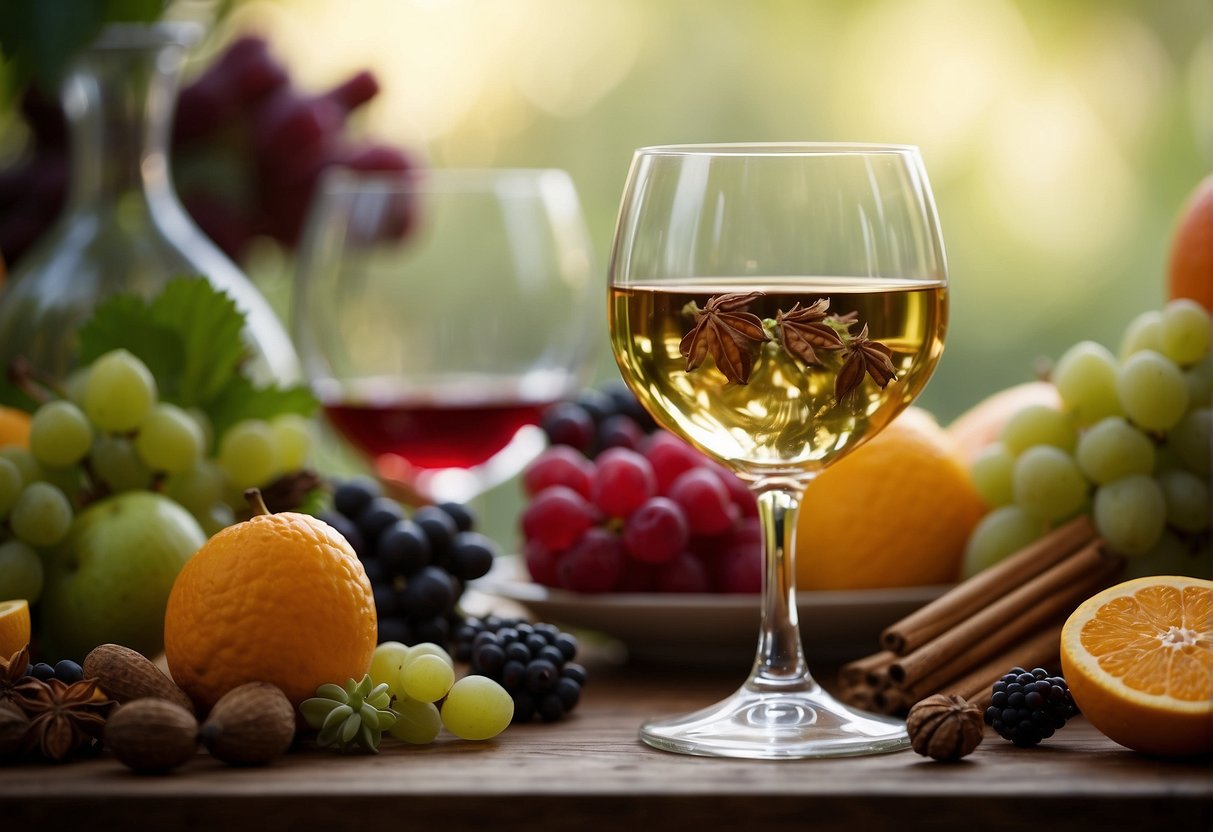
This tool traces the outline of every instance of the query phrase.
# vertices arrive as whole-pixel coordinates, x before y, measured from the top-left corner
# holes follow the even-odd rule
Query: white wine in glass
[[[810,675],[801,646],[795,601],[796,513],[805,488],[816,473],[881,430],[922,391],[941,355],[947,317],[946,264],[929,185],[917,149],[902,146],[796,144],[790,145],[711,145],[645,148],[636,153],[624,194],[610,270],[610,325],[613,350],[623,376],[657,421],[735,471],[758,495],[766,561],[758,651],[748,680],[733,696],[698,713],[646,723],[641,738],[654,747],[691,754],[759,758],[793,758],[854,755],[898,750],[909,744],[902,722],[856,711],[832,699]]]

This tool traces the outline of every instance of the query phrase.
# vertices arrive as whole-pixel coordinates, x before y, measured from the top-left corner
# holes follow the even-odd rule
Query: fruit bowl
[[[623,644],[630,660],[698,665],[735,664],[738,657],[752,654],[756,646],[759,620],[759,596],[753,595],[648,593],[584,594],[546,587],[529,581],[519,557],[499,557],[490,573],[471,585],[474,590],[493,599],[503,599],[525,607],[534,618],[566,628],[599,633]],[[797,603],[805,650],[811,660],[841,662],[871,653],[883,628],[947,591],[948,585],[899,588],[797,593]]]

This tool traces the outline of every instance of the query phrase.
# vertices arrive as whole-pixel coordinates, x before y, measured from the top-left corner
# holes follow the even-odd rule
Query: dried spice
[[[971,753],[982,741],[984,729],[982,711],[957,694],[935,694],[913,705],[907,717],[907,729],[913,750],[922,755],[946,762],[955,761]]]
[[[891,350],[883,344],[869,339],[866,324],[859,336],[854,336],[847,346],[846,357],[836,379],[835,396],[840,400],[857,388],[862,383],[865,373],[883,389],[896,377],[896,370],[891,359]]]
[[[110,699],[98,698],[96,680],[88,679],[70,685],[53,678],[45,682],[34,679],[35,684],[23,689],[19,704],[30,720],[27,736],[27,750],[39,752],[43,757],[55,761],[61,761],[74,751],[100,737],[104,729],[106,717],[114,703]]]
[[[791,355],[808,364],[820,364],[815,349],[842,350],[845,345],[837,330],[828,319],[829,299],[823,298],[806,307],[801,307],[798,302],[788,313],[778,312],[775,320],[783,348]]]
[[[27,675],[26,671],[30,663],[30,655],[28,646],[7,658],[0,658],[0,706],[7,702],[18,705],[23,701],[24,691],[31,689],[40,682],[36,679]]]
[[[709,354],[729,382],[744,384],[748,382],[752,367],[754,346],[770,340],[757,316],[744,310],[762,292],[721,294],[710,299],[702,310],[694,310],[695,326],[680,342],[680,352],[687,360],[687,372],[696,369]]]
[[[775,320],[766,322],[776,334],[779,345],[787,354],[807,365],[819,366],[824,363],[818,351],[843,354],[842,363],[835,380],[835,398],[840,401],[859,387],[867,375],[883,389],[897,377],[891,351],[886,345],[870,339],[866,323],[859,335],[852,335],[849,328],[859,320],[854,311],[841,315],[829,313],[830,298],[821,298],[804,308],[798,301],[790,311],[777,311]],[[743,384],[749,381],[757,347],[771,339],[762,320],[745,310],[762,292],[720,294],[711,298],[702,310],[693,304],[688,307],[696,322],[680,343],[680,351],[687,361],[686,372],[693,371],[710,355],[729,382]]]

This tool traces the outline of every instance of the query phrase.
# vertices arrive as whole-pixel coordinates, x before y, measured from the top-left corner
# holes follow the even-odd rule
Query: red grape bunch
[[[335,164],[363,171],[407,174],[415,165],[403,150],[386,144],[358,141],[347,135],[348,116],[376,96],[380,87],[372,72],[359,72],[325,92],[313,93],[300,90],[260,36],[246,35],[235,40],[197,77],[181,89],[175,113],[171,155],[176,189],[188,212],[208,236],[232,258],[240,261],[252,239],[263,234],[293,248],[297,244],[310,200],[323,172]],[[63,112],[46,94],[31,87],[24,94],[20,105],[31,132],[31,146],[22,161],[0,173],[0,251],[11,268],[54,220],[63,204],[70,179]],[[410,222],[406,211],[394,233],[405,233]]]
[[[760,590],[762,563],[756,498],[736,476],[670,433],[637,422],[620,390],[603,397],[586,393],[578,401],[554,405],[544,422],[551,444],[523,473],[523,486],[530,500],[521,517],[526,565],[533,580],[547,586],[588,593],[617,592],[751,593]],[[586,403],[600,404],[613,399],[616,407],[593,411]]]

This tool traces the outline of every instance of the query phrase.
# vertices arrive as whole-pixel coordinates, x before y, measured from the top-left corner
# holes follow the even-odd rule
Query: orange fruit
[[[1171,243],[1168,270],[1168,299],[1190,298],[1200,303],[1209,311],[1213,311],[1213,175],[1209,175],[1197,186],[1180,212],[1180,219]]]
[[[797,524],[797,568],[799,588],[807,590],[835,590],[928,585],[954,582],[958,578],[967,537],[985,510],[952,440],[926,411],[911,407],[864,445],[826,468],[807,488]]]
[[[18,445],[24,447],[28,447],[31,417],[29,413],[15,408],[0,406],[0,447],[12,445]]]
[[[256,514],[250,520],[221,529],[186,563],[171,589],[165,616],[165,656],[172,676],[204,713],[226,692],[250,681],[276,684],[296,706],[323,684],[361,678],[367,672],[377,640],[377,620],[371,585],[352,547],[336,530],[317,518],[293,512],[267,513],[258,495],[254,500]]]
[[[1078,708],[1099,731],[1123,746],[1146,753],[1175,757],[1209,753],[1213,723],[1213,581],[1168,575],[1131,579],[1098,593],[1078,607],[1064,624],[1061,637],[1061,661],[1063,672]]]
[[[979,452],[997,439],[1007,421],[1018,412],[1031,405],[1043,405],[1061,410],[1062,404],[1059,394],[1053,384],[1043,381],[1033,381],[1019,384],[994,393],[963,413],[949,424],[947,431],[967,464],[971,463]]]
[[[0,601],[0,658],[7,659],[28,645],[31,638],[31,620],[28,602],[23,599]]]

